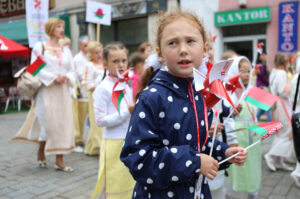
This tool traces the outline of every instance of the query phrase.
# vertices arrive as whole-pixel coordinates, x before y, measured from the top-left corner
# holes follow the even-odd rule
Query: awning
[[[28,44],[27,32],[26,23],[25,21],[18,21],[20,22],[16,22],[5,24],[0,24],[0,35],[15,41],[21,44]]]
[[[24,57],[29,57],[31,52],[29,48],[13,41],[4,37],[0,35],[0,56],[6,58]]]

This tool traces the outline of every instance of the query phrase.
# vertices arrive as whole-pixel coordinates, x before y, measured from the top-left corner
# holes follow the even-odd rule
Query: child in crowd
[[[92,94],[97,86],[98,86],[105,75],[104,68],[102,61],[102,46],[99,42],[93,41],[95,42],[90,42],[88,45],[88,58],[89,62],[88,62],[86,67],[85,68],[85,74],[84,81],[83,85],[86,85],[86,87],[89,91],[89,107],[88,111],[89,113],[90,129],[88,134],[88,138],[84,149],[84,153],[88,155],[98,155],[102,136],[102,128],[98,127],[95,120],[94,107],[93,105],[94,103],[93,99]]]
[[[274,138],[272,145],[270,149],[264,157],[266,161],[267,165],[271,171],[276,171],[276,169],[282,169],[290,171],[294,169],[293,168],[284,163],[284,158],[292,158],[293,153],[293,149],[292,130],[290,118],[291,118],[291,111],[292,109],[290,100],[289,102],[290,94],[290,84],[287,76],[287,72],[289,67],[289,58],[286,53],[278,52],[275,56],[275,61],[274,59],[275,66],[272,70],[270,76],[270,90],[272,94],[276,95],[280,98],[276,103],[276,109],[273,111],[274,121],[279,121],[283,124],[283,128],[279,130],[279,131]]]
[[[213,146],[208,135],[209,122],[212,115],[211,111],[207,111],[204,98],[201,93],[195,91],[193,83],[193,67],[198,68],[201,64],[206,42],[205,31],[203,26],[196,16],[188,12],[180,11],[163,14],[159,21],[157,35],[158,57],[167,65],[167,70],[154,70],[150,68],[145,71],[151,75],[156,74],[145,89],[139,95],[133,111],[124,146],[121,155],[121,159],[126,165],[137,182],[133,194],[133,198],[194,198],[196,181],[200,175],[212,179],[216,176],[219,168],[218,162],[239,151],[240,154],[229,161],[241,165],[245,162],[247,152],[243,148],[235,147],[230,148],[225,144],[216,140]],[[202,180],[199,195],[204,199],[211,199],[209,188],[206,180]],[[213,157],[208,156],[210,148],[214,146]],[[221,164],[220,169],[228,168],[229,163]]]
[[[255,199],[260,188],[261,184],[261,175],[262,171],[261,156],[261,144],[257,144],[248,151],[247,159],[244,165],[240,167],[233,165],[228,170],[232,185],[232,190],[240,192],[244,192],[248,195],[248,199]],[[241,128],[254,125],[256,124],[256,107],[253,105],[248,103],[244,100],[241,100],[239,103],[242,107],[241,112],[234,117],[235,123],[235,128]],[[240,79],[244,86],[244,88],[247,88],[250,82],[250,78],[251,64],[249,60],[243,56],[233,58],[235,59],[229,71],[229,76],[234,76],[241,72]],[[260,136],[252,131],[248,130],[244,130],[246,131],[236,132],[239,147],[240,146],[245,148],[260,139]],[[237,96],[233,93],[232,100],[237,104],[239,100]],[[245,196],[240,196],[240,198],[245,198]]]
[[[129,68],[133,69],[134,73],[133,77],[132,78],[132,84],[133,96],[135,96],[138,86],[138,82],[140,78],[140,76],[143,72],[144,71],[145,57],[139,53],[136,52],[136,53],[131,54],[129,58]]]
[[[138,52],[144,56],[145,58],[145,59],[151,54],[153,49],[152,48],[151,44],[147,42],[145,42],[141,44],[138,49]]]
[[[98,181],[94,191],[93,198],[98,194],[103,198],[110,199],[127,199],[131,198],[135,182],[131,176],[128,170],[120,160],[120,155],[126,134],[130,118],[130,113],[128,108],[132,103],[132,89],[127,85],[123,92],[124,96],[120,102],[120,107],[118,111],[112,101],[112,94],[114,86],[118,80],[118,73],[121,74],[127,70],[127,50],[123,44],[119,43],[111,43],[106,46],[103,51],[104,66],[106,67],[109,73],[93,93],[94,103],[94,107],[97,125],[103,127],[103,138],[101,143],[100,158],[100,166],[98,176]]]

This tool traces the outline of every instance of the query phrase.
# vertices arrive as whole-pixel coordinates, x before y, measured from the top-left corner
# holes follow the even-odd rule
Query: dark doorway
[[[226,42],[224,43],[224,47],[225,51],[228,50],[232,50],[236,52],[236,53],[240,55],[245,56],[252,62],[253,54],[252,45],[253,47],[252,41],[241,41],[237,42]]]

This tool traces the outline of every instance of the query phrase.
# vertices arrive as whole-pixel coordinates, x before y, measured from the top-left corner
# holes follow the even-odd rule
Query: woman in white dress
[[[25,122],[14,139],[13,141],[21,140],[28,141],[39,144],[38,157],[38,162],[40,167],[46,167],[46,162],[45,155],[56,155],[55,169],[67,172],[73,171],[73,169],[65,164],[63,160],[63,155],[73,151],[75,143],[73,129],[72,104],[71,96],[69,90],[74,81],[72,55],[68,47],[62,47],[59,43],[59,39],[64,38],[64,32],[65,24],[63,20],[55,18],[50,18],[45,25],[45,31],[50,38],[47,42],[40,42],[35,45],[32,51],[31,63],[33,63],[40,54],[47,65],[36,75],[42,83],[42,86],[39,90],[34,99],[33,104],[28,114]]]
[[[279,99],[276,103],[276,109],[273,111],[274,121],[279,121],[283,124],[283,128],[279,130],[279,131],[274,138],[272,145],[270,149],[264,157],[266,161],[267,165],[271,171],[276,171],[276,169],[281,169],[290,171],[294,169],[293,168],[284,163],[284,158],[291,158],[293,153],[293,148],[292,131],[290,117],[291,119],[291,104],[289,100],[290,96],[290,85],[287,74],[287,69],[289,66],[289,59],[286,53],[279,52],[275,56],[275,68],[272,69],[270,76],[270,89],[271,93],[279,97]]]

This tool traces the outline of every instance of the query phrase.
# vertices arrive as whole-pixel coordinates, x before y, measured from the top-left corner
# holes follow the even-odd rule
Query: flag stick
[[[241,152],[238,152],[225,159],[220,162],[219,161],[219,165],[220,165],[225,162],[231,159],[239,154]],[[244,149],[247,150],[251,148],[257,144],[260,143],[261,140],[259,140],[253,143]]]
[[[208,156],[212,156],[213,149],[214,143],[216,136],[217,132],[217,128],[219,121],[219,117],[221,110],[220,108],[217,115],[217,119],[216,117],[217,120],[215,124],[214,129],[213,135],[211,148],[210,151],[210,155]],[[220,101],[219,103],[221,103]],[[216,107],[218,107],[217,105]]]
[[[97,24],[97,42],[100,42],[100,19]]]

